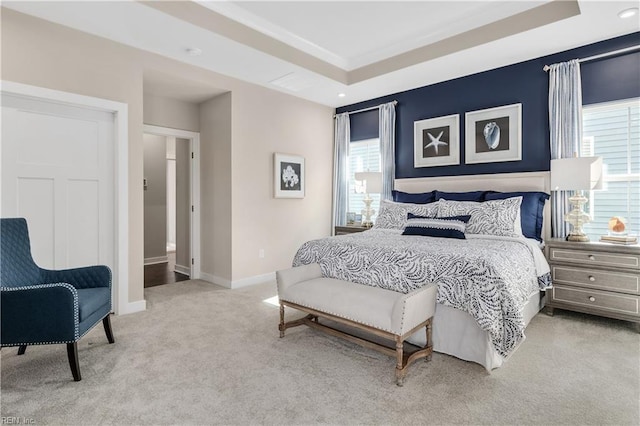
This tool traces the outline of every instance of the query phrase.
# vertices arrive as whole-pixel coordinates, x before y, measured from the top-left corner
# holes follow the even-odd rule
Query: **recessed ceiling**
[[[487,1],[401,1],[397,2],[327,1],[283,1],[279,2],[261,1],[221,2],[197,1],[202,5],[261,32],[314,55],[346,70],[351,70],[469,30],[533,8],[550,1],[534,1],[501,2],[500,7],[489,5]]]
[[[419,87],[562,51],[640,30],[638,19],[621,20],[617,15],[622,10],[637,6],[637,1],[505,1],[501,0],[404,2],[380,1],[327,2],[321,1],[258,1],[246,2],[212,1],[141,2],[128,1],[67,2],[2,2],[3,6],[89,33],[326,105],[336,107]],[[180,96],[179,86],[187,85],[186,97],[191,103],[200,99],[198,93],[212,88],[145,73],[145,91]],[[201,49],[202,55],[192,57],[186,52],[190,48]]]

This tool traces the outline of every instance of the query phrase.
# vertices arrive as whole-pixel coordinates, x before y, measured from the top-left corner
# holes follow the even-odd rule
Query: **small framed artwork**
[[[349,225],[353,225],[355,222],[356,213],[354,212],[347,212],[347,224]]]
[[[275,189],[274,194],[275,198],[304,198],[305,192],[305,161],[303,157],[276,153],[274,155],[274,167]]]
[[[414,168],[450,165],[456,165],[460,163],[459,148],[460,144],[459,127],[459,114],[451,115],[417,121],[414,122]]]
[[[513,161],[518,161],[522,159],[521,120],[521,103],[465,113],[465,164]]]

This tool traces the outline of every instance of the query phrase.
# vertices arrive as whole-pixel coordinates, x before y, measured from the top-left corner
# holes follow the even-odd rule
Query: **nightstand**
[[[630,321],[636,323],[636,327],[640,332],[640,245],[620,245],[596,242],[568,242],[561,239],[552,239],[547,242],[547,257],[551,270],[553,286],[547,293],[547,313],[553,316],[553,309],[558,308]]]
[[[335,226],[335,235],[342,235],[360,232],[367,231],[365,230],[372,229],[359,225],[348,225],[346,226]]]

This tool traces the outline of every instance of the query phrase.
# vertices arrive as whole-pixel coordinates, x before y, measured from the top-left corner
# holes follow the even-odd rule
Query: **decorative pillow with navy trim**
[[[482,202],[460,201],[453,201],[442,199],[438,201],[438,216],[443,217],[465,215],[470,215],[471,217],[467,225],[466,233],[471,234],[479,234],[514,237],[522,237],[522,232],[520,212],[520,207],[522,200],[522,196],[499,200],[494,200]]]
[[[447,217],[434,218],[418,216],[409,213],[403,235],[417,235],[434,237],[449,238],[466,239],[465,234],[466,225],[470,218],[470,215],[466,215]]]
[[[438,203],[422,204],[399,203],[387,200],[382,200],[380,204],[380,210],[375,222],[373,228],[378,229],[391,229],[404,230],[406,223],[408,213],[426,217],[436,217],[438,210]]]

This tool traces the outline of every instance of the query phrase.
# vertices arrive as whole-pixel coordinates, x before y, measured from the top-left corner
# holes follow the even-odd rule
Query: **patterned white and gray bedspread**
[[[406,293],[418,288],[427,283],[434,282],[438,284],[437,303],[463,310],[474,318],[481,329],[488,332],[493,345],[501,356],[507,357],[523,339],[525,326],[522,310],[528,299],[533,293],[550,286],[549,269],[541,250],[526,239],[506,237],[467,235],[468,239],[453,239],[403,235],[397,230],[373,229],[365,232],[325,238],[306,242],[298,250],[293,261],[293,266],[314,263],[319,263],[324,276]]]

